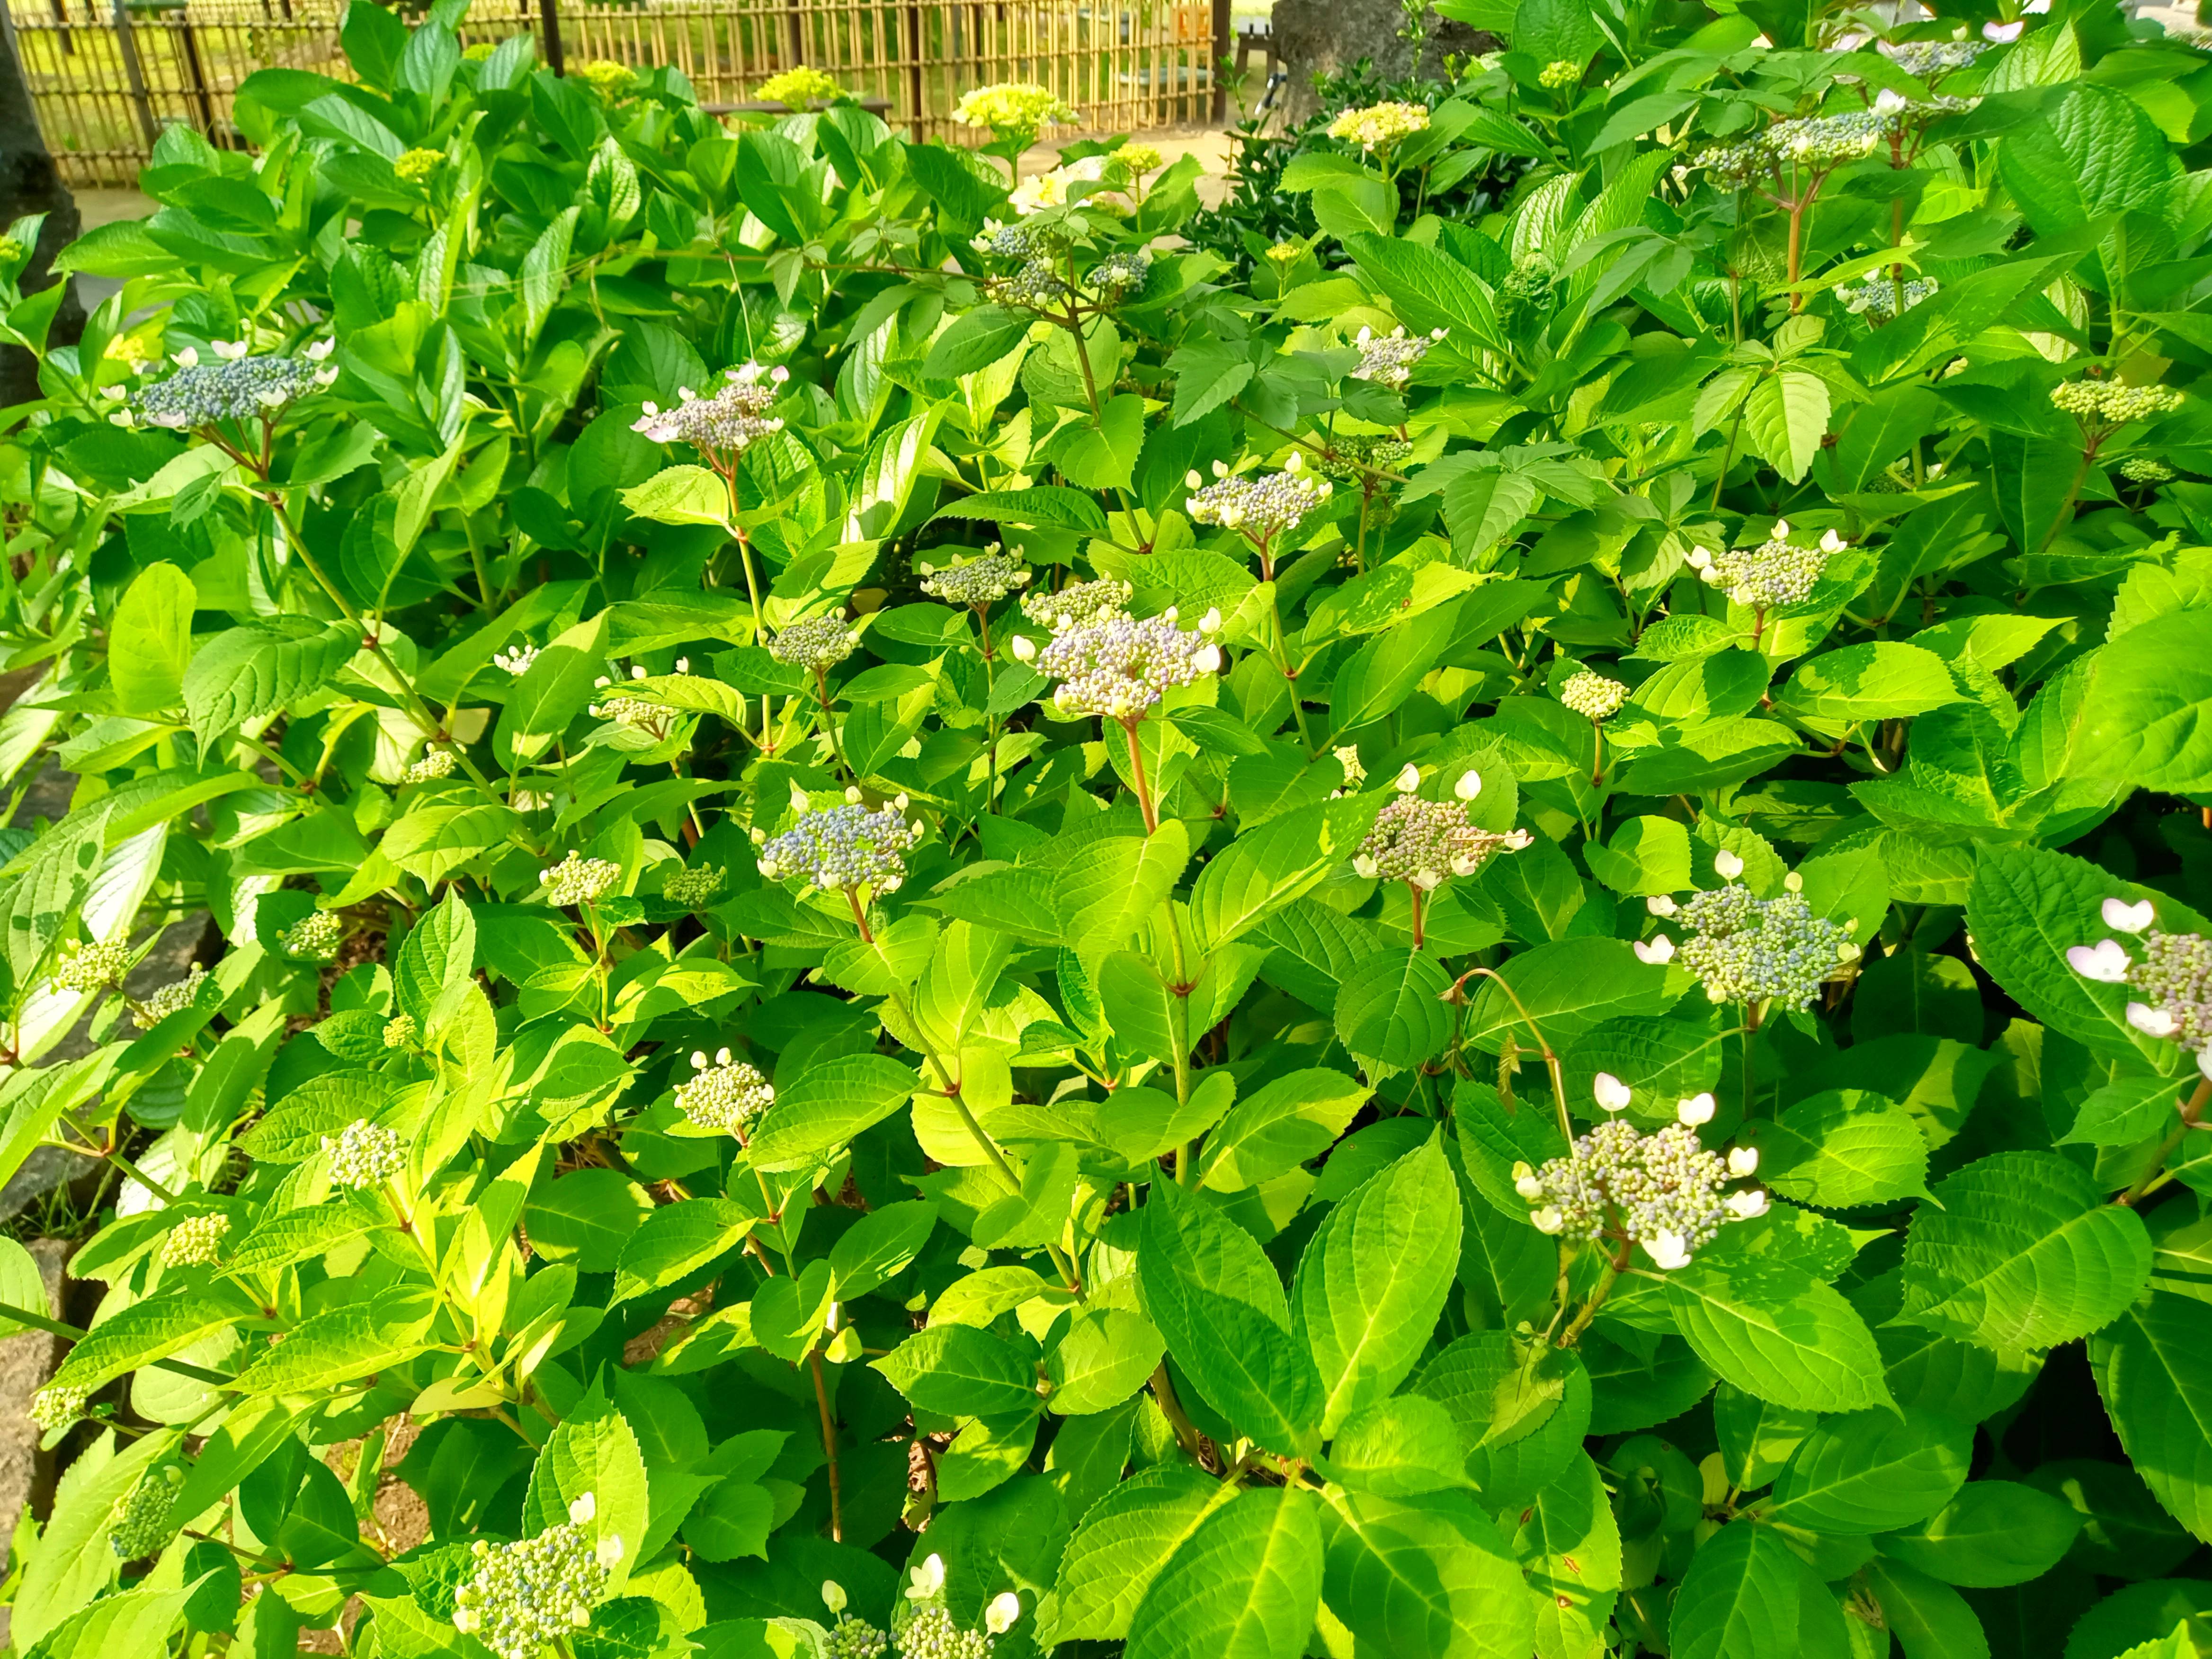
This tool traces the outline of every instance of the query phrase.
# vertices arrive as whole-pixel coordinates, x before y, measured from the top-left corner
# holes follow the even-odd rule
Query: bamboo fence
[[[690,80],[702,104],[724,110],[747,103],[762,80],[801,63],[828,71],[856,96],[879,101],[887,119],[909,138],[981,142],[949,118],[961,93],[993,82],[1026,81],[1047,86],[1075,107],[1082,130],[1131,132],[1219,117],[1222,88],[1215,67],[1229,52],[1227,0],[688,0],[586,5],[566,0],[483,0],[463,26],[465,41],[494,41],[522,31],[538,37],[541,63],[573,69],[592,60],[613,60],[639,70],[672,64]],[[343,0],[0,0],[0,18],[12,31],[48,146],[72,187],[133,186],[163,126],[182,121],[226,148],[244,144],[231,122],[234,91],[253,71],[276,66],[349,77],[337,36]]]

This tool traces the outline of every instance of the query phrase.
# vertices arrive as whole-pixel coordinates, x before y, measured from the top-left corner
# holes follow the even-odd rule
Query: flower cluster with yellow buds
[[[2180,407],[2184,395],[2175,388],[2154,385],[2138,386],[2086,378],[2061,383],[2052,388],[2049,397],[2055,406],[2075,417],[2087,428],[2112,428],[2173,411]]]
[[[674,903],[696,908],[711,902],[727,885],[728,872],[724,866],[711,866],[678,871],[669,875],[663,883],[661,896]]]
[[[337,1138],[321,1137],[321,1148],[327,1157],[330,1178],[336,1185],[361,1191],[382,1185],[405,1169],[408,1146],[394,1130],[368,1120],[357,1120],[346,1125]]]
[[[447,160],[443,150],[424,148],[413,148],[405,151],[392,161],[393,170],[403,181],[412,184],[420,184],[429,179]]]
[[[1370,150],[1388,149],[1428,128],[1431,118],[1429,109],[1423,105],[1400,101],[1386,101],[1343,112],[1332,120],[1327,130],[1328,137]]]
[[[132,1024],[141,1030],[151,1030],[161,1021],[193,1006],[208,975],[205,968],[196,961],[184,978],[160,988],[132,1009]]]
[[[1571,711],[1596,724],[1604,721],[1620,710],[1628,696],[1628,687],[1620,682],[1584,669],[1568,678],[1559,692],[1559,702]]]
[[[1022,599],[1022,611],[1031,620],[1055,634],[1092,624],[1122,612],[1133,596],[1133,587],[1127,581],[1109,576],[1089,581],[1073,583],[1064,588],[1032,592]]]
[[[1543,89],[1556,91],[1571,88],[1580,82],[1584,72],[1584,65],[1574,60],[1560,59],[1548,62],[1538,74],[1538,83]]]
[[[843,93],[839,82],[828,73],[801,64],[768,78],[756,88],[756,96],[760,101],[781,104],[793,111],[804,110],[818,102],[832,102]]]
[[[612,100],[628,93],[634,88],[638,77],[629,66],[612,60],[590,59],[569,72],[573,77],[582,81],[604,99]]]
[[[1046,126],[1074,121],[1075,111],[1056,94],[1032,82],[995,83],[970,90],[961,96],[951,118],[956,124],[973,127],[988,127],[1000,132],[1033,134]]]
[[[818,675],[850,656],[858,645],[858,636],[840,615],[831,614],[800,620],[782,629],[769,645],[770,655],[779,663],[799,667]]]
[[[1364,325],[1354,341],[1361,356],[1351,372],[1351,378],[1381,385],[1394,390],[1403,389],[1410,381],[1412,373],[1433,346],[1445,338],[1447,331],[1438,327],[1425,336],[1407,334],[1402,325],[1387,336],[1379,336]]]
[[[127,943],[90,941],[68,946],[56,962],[52,975],[52,983],[62,990],[78,993],[95,991],[119,982],[131,966],[131,951]]]
[[[279,947],[286,956],[302,961],[327,962],[333,959],[344,935],[343,919],[335,912],[314,909],[279,935]]]
[[[186,1217],[172,1228],[163,1240],[161,1258],[164,1267],[212,1266],[219,1262],[222,1247],[232,1227],[231,1217],[221,1212],[209,1212]]]
[[[558,865],[540,871],[546,903],[562,908],[593,903],[608,894],[622,880],[622,867],[613,861],[599,858],[586,858],[571,850]]]
[[[995,543],[981,556],[940,569],[921,565],[921,591],[948,604],[981,607],[995,602],[1030,582],[1032,573],[1024,562],[1003,552]]]

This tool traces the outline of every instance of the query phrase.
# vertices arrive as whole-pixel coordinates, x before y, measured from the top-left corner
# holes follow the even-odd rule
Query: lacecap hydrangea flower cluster
[[[1054,634],[1088,626],[1121,613],[1133,597],[1133,585],[1117,578],[1105,577],[1089,581],[1074,583],[1055,591],[1048,590],[1029,593],[1020,604],[1027,617]]]
[[[1194,632],[1179,627],[1177,609],[1171,606],[1158,616],[1139,619],[1119,614],[1060,631],[1036,656],[1038,671],[1060,682],[1052,696],[1054,707],[1065,717],[1094,716],[1129,722],[1139,718],[1170,690],[1193,684],[1221,667],[1221,652],[1212,637],[1222,625],[1218,611],[1209,611]]]
[[[280,947],[285,954],[302,961],[327,961],[333,959],[344,934],[343,919],[335,912],[317,910],[309,913],[279,936]]]
[[[1687,561],[1706,583],[1720,587],[1734,603],[1764,610],[1800,603],[1811,595],[1830,558],[1847,546],[1832,529],[1824,532],[1817,546],[1802,546],[1791,541],[1790,523],[1778,520],[1765,541],[1754,547],[1714,550],[1694,547]]]
[[[827,1644],[830,1659],[880,1659],[889,1648],[889,1633],[848,1613],[848,1595],[842,1586],[835,1580],[825,1581],[822,1588],[822,1600],[836,1620]]]
[[[762,1073],[748,1062],[734,1061],[727,1048],[718,1050],[711,1065],[704,1051],[696,1051],[690,1056],[694,1076],[676,1088],[675,1107],[693,1126],[726,1131],[743,1137],[775,1102],[775,1090]]]
[[[1438,327],[1427,335],[1409,335],[1402,325],[1387,336],[1375,334],[1370,328],[1362,326],[1354,342],[1361,357],[1351,372],[1352,378],[1380,385],[1393,390],[1403,389],[1410,381],[1412,373],[1435,344],[1445,339],[1447,331]]]
[[[132,953],[126,943],[90,941],[69,946],[56,962],[51,976],[56,988],[75,993],[94,992],[119,981],[128,970]]]
[[[854,801],[806,813],[793,829],[760,845],[759,872],[772,882],[798,877],[817,890],[848,891],[864,887],[878,895],[896,891],[905,878],[904,854],[920,842],[924,826],[904,817],[908,799],[902,793],[886,806],[872,809]]]
[[[1700,979],[1710,1000],[1802,1010],[1811,1006],[1823,984],[1860,953],[1844,926],[1813,914],[1795,872],[1785,878],[1785,890],[1775,898],[1761,901],[1735,879],[1744,869],[1740,857],[1723,850],[1714,860],[1727,885],[1698,893],[1680,904],[1662,895],[1646,900],[1653,914],[1678,920],[1693,935],[1678,945],[1664,933],[1635,945],[1636,953],[1645,962],[1662,963],[1677,958]]]
[[[594,1537],[589,1528],[595,1514],[594,1497],[587,1492],[569,1505],[569,1521],[529,1538],[495,1547],[479,1538],[471,1547],[477,1564],[471,1580],[456,1590],[453,1624],[458,1631],[477,1637],[501,1659],[535,1659],[544,1648],[590,1625],[592,1611],[604,1596],[623,1551],[619,1537]]]
[[[196,349],[187,347],[173,356],[179,368],[166,378],[141,387],[129,401],[128,411],[110,417],[119,424],[142,423],[158,428],[182,430],[270,417],[289,404],[337,379],[337,368],[325,363],[334,343],[327,339],[310,343],[298,357],[252,353],[247,341],[212,343],[217,362],[201,363]]]
[[[2053,404],[2089,427],[2114,428],[2171,412],[2180,406],[2184,397],[2177,389],[2156,385],[2138,386],[2087,378],[2060,383],[2049,393]]]
[[[1893,46],[1885,43],[1878,48],[1906,74],[1930,84],[1944,75],[1972,66],[1989,46],[1979,41],[1917,41]]]
[[[1003,1592],[987,1605],[982,1631],[963,1629],[952,1619],[944,1590],[945,1574],[942,1557],[933,1554],[911,1571],[902,1618],[894,1619],[893,1639],[902,1659],[989,1659],[997,1638],[1012,1628],[1021,1614],[1020,1597],[1012,1591]]]
[[[678,387],[678,404],[667,410],[648,402],[632,428],[655,443],[686,442],[714,464],[726,467],[756,441],[784,428],[782,418],[768,414],[789,373],[780,365],[770,369],[751,362],[725,371],[723,384],[705,398],[689,387]]]
[[[1306,471],[1301,452],[1292,452],[1280,473],[1229,477],[1225,465],[1215,463],[1216,482],[1207,485],[1194,469],[1187,475],[1186,484],[1192,492],[1186,505],[1193,521],[1237,530],[1262,545],[1293,528],[1333,492],[1331,482]]]
[[[1401,881],[1425,891],[1433,890],[1449,877],[1474,875],[1498,853],[1524,848],[1532,839],[1525,830],[1495,833],[1470,825],[1462,800],[1434,801],[1402,793],[1385,805],[1352,860],[1356,872],[1364,878]]]
[[[1680,1102],[1676,1122],[1648,1135],[1621,1117],[1609,1117],[1575,1140],[1568,1156],[1550,1159],[1539,1169],[1516,1163],[1512,1171],[1517,1193],[1534,1207],[1530,1220],[1545,1233],[1593,1243],[1609,1235],[1626,1238],[1642,1248],[1658,1268],[1680,1269],[1729,1221],[1755,1218],[1769,1209],[1769,1194],[1759,1188],[1725,1191],[1731,1182],[1753,1176],[1759,1163],[1755,1148],[1733,1148],[1724,1158],[1702,1146],[1696,1128],[1712,1117],[1716,1104],[1709,1092]],[[1595,1082],[1598,1103],[1612,1114],[1629,1104],[1632,1091],[1610,1074],[1600,1073]]]
[[[794,111],[807,109],[814,102],[832,102],[842,94],[842,88],[835,78],[824,72],[802,64],[768,78],[755,89],[756,99],[764,102],[780,103]]]
[[[204,966],[194,962],[185,977],[160,988],[132,1010],[132,1024],[141,1030],[151,1030],[162,1020],[192,1006],[208,975]]]
[[[2194,1054],[2203,1075],[2212,1080],[2212,940],[2197,934],[2166,933],[2155,927],[2155,908],[2150,900],[2131,902],[2113,896],[2104,900],[2100,913],[2106,926],[2123,934],[2140,938],[2141,960],[2137,960],[2116,939],[2107,936],[2094,946],[2075,945],[2067,951],[2069,966],[2082,976],[2101,983],[2124,984],[2138,994],[2125,1006],[2129,1024],[2149,1036],[2171,1040]]]

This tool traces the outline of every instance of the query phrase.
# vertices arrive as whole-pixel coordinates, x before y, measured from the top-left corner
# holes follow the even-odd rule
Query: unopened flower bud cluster
[[[733,1061],[729,1048],[720,1049],[711,1065],[702,1050],[690,1055],[694,1075],[675,1090],[675,1106],[695,1126],[744,1135],[775,1101],[775,1089],[755,1066],[743,1061]]]
[[[1292,452],[1282,472],[1250,476],[1218,476],[1225,471],[1217,464],[1217,481],[1206,485],[1194,470],[1188,477],[1189,516],[1196,522],[1238,530],[1254,540],[1263,544],[1294,528],[1332,492],[1332,483],[1305,471],[1301,453]]]
[[[2160,483],[2171,481],[2177,476],[2173,467],[2153,457],[2138,456],[2130,458],[2122,462],[2119,470],[2124,477],[2132,482],[2148,484]]]
[[[2164,933],[2154,928],[2155,908],[2148,899],[2134,902],[2114,897],[2104,900],[2101,915],[2106,925],[2124,934],[2142,935],[2142,961],[2133,960],[2126,948],[2109,936],[2093,946],[2075,945],[2065,953],[2074,971],[2100,983],[2124,984],[2140,994],[2141,1000],[2130,1000],[2124,1012],[2130,1025],[2149,1036],[2172,1040],[2197,1055],[2199,1069],[2212,1079],[2212,941],[2199,935]]]
[[[1354,342],[1361,355],[1358,363],[1350,373],[1352,378],[1401,390],[1409,383],[1413,369],[1425,358],[1433,344],[1445,338],[1446,331],[1437,328],[1426,336],[1407,334],[1402,326],[1386,336],[1376,335],[1363,325]]]
[[[1054,260],[1045,254],[1028,258],[1012,276],[989,278],[987,285],[990,300],[1000,305],[1045,311],[1062,306],[1071,291]]]
[[[1115,252],[1091,267],[1085,275],[1084,286],[1096,292],[1118,295],[1142,289],[1148,280],[1153,256],[1141,249]]]
[[[587,1528],[594,1509],[589,1494],[570,1506],[571,1521],[526,1539],[496,1547],[480,1538],[471,1546],[477,1565],[472,1579],[455,1591],[454,1627],[481,1640],[501,1659],[535,1659],[544,1648],[590,1625],[593,1609],[608,1589],[611,1569],[622,1558],[621,1540],[614,1536],[595,1539]]]
[[[1075,112],[1060,96],[1036,83],[995,83],[963,93],[951,118],[956,124],[1019,132],[1033,132],[1048,125],[1062,124],[1075,119]]]
[[[858,645],[857,636],[840,616],[831,614],[800,620],[782,629],[769,646],[770,654],[776,661],[819,674],[850,656]]]
[[[446,161],[443,150],[416,147],[406,151],[392,161],[393,170],[402,180],[412,184],[420,184],[430,178]]]
[[[109,1540],[114,1557],[121,1562],[135,1561],[156,1553],[167,1545],[176,1528],[171,1524],[178,1486],[172,1480],[173,1465],[161,1465],[147,1470],[126,1493],[116,1501],[109,1519]]]
[[[69,947],[56,963],[52,975],[54,985],[65,991],[82,993],[99,990],[120,981],[130,967],[131,952],[125,942],[87,942]]]
[[[1666,907],[1694,935],[1680,945],[1679,955],[1683,965],[1699,977],[1711,1000],[1755,1004],[1770,1002],[1792,1010],[1808,1007],[1838,968],[1859,954],[1844,927],[1814,914],[1800,891],[1788,890],[1772,899],[1759,900],[1741,883],[1731,880],[1721,889],[1699,892],[1679,906]],[[1658,950],[1639,948],[1645,960],[1668,961],[1677,953],[1662,935]]]
[[[392,1049],[408,1049],[417,1046],[419,1036],[418,1023],[413,1015],[401,1013],[387,1021],[383,1030],[382,1037],[384,1047]]]
[[[41,1431],[50,1432],[75,1422],[84,1414],[91,1395],[88,1389],[72,1386],[50,1384],[35,1391],[26,1411],[30,1421]]]
[[[450,776],[456,769],[456,757],[452,749],[441,745],[429,748],[422,758],[409,765],[404,775],[404,781],[413,784],[441,780]]]
[[[162,1020],[193,1006],[208,975],[204,965],[194,962],[185,977],[160,988],[133,1010],[131,1021],[141,1030],[151,1030]]]
[[[1333,480],[1347,483],[1360,482],[1370,471],[1387,471],[1406,460],[1413,452],[1410,441],[1385,434],[1339,434],[1330,438],[1328,451],[1315,461],[1318,470]]]
[[[992,604],[1030,583],[1032,573],[1024,562],[994,548],[981,556],[951,567],[933,570],[927,566],[920,585],[923,592],[950,605],[977,606]]]
[[[769,414],[789,372],[781,366],[770,369],[751,362],[725,371],[723,384],[705,398],[689,387],[679,387],[678,405],[665,410],[648,402],[632,428],[655,443],[686,442],[712,460],[726,465],[754,442],[783,428],[783,419]]]
[[[979,234],[969,242],[977,252],[1012,259],[1028,260],[1053,254],[1066,245],[1066,236],[1059,228],[1020,222],[1006,223],[987,219]]]
[[[1703,1148],[1693,1128],[1678,1122],[1646,1135],[1624,1119],[1612,1117],[1577,1139],[1569,1156],[1549,1160],[1537,1170],[1522,1163],[1514,1168],[1516,1191],[1534,1206],[1530,1220],[1542,1231],[1584,1241],[1596,1241],[1615,1228],[1644,1249],[1656,1265],[1668,1271],[1682,1267],[1729,1222],[1764,1214],[1768,1204],[1764,1191],[1723,1192],[1729,1182],[1756,1170],[1756,1154],[1742,1148],[1731,1160]]]
[[[872,809],[854,802],[806,813],[792,830],[767,842],[761,850],[758,870],[769,881],[798,877],[817,889],[847,891],[865,886],[878,895],[896,891],[906,875],[903,854],[921,842],[923,827],[903,817],[904,797],[899,797],[892,805]]]
[[[343,936],[343,920],[334,911],[313,910],[279,936],[280,947],[286,955],[304,961],[329,961],[334,957]]]
[[[1790,540],[1790,528],[1786,520],[1777,520],[1766,540],[1754,547],[1713,550],[1694,548],[1687,561],[1706,583],[1721,587],[1734,603],[1764,610],[1801,603],[1813,592],[1830,558],[1846,545],[1832,530],[1825,532],[1817,546],[1799,546]]]
[[[1601,722],[1618,712],[1626,700],[1629,688],[1622,683],[1584,669],[1570,677],[1559,690],[1559,701],[1569,710],[1595,722]]]
[[[540,877],[544,887],[544,902],[559,908],[597,902],[622,880],[622,866],[606,859],[586,858],[571,850],[558,865],[540,871]]]
[[[1538,75],[1539,85],[1547,90],[1562,90],[1574,86],[1582,79],[1584,70],[1583,64],[1569,58],[1548,62]]]
[[[1022,610],[1028,617],[1055,635],[1093,624],[1122,613],[1133,598],[1133,589],[1130,582],[1107,576],[1091,581],[1073,583],[1059,590],[1031,592],[1022,600]]]
[[[1364,878],[1405,882],[1425,890],[1434,889],[1449,877],[1472,875],[1499,851],[1517,851],[1530,843],[1528,831],[1492,832],[1468,824],[1466,806],[1458,801],[1433,801],[1403,793],[1388,802],[1352,859],[1355,872]]]
[[[679,717],[663,705],[615,691],[590,705],[588,711],[592,717],[639,728],[656,738],[665,738],[675,728]],[[599,677],[595,682],[595,689],[605,690],[620,683],[609,677]],[[689,659],[678,658],[674,665],[676,675],[689,674]],[[649,677],[642,665],[633,665],[630,672],[632,680],[642,681]]]
[[[1328,137],[1369,149],[1388,149],[1427,129],[1430,124],[1430,112],[1425,106],[1407,102],[1388,101],[1343,112],[1332,121],[1328,129]]]
[[[511,676],[519,678],[532,666],[540,653],[538,647],[526,641],[494,654],[493,663]]]
[[[347,1125],[337,1138],[322,1137],[321,1146],[327,1157],[329,1175],[335,1185],[362,1191],[382,1185],[405,1169],[407,1145],[392,1129],[368,1120],[357,1120]]]
[[[165,1267],[214,1266],[220,1259],[222,1246],[232,1229],[231,1217],[217,1212],[186,1217],[170,1231],[163,1241],[161,1260]]]
[[[1917,41],[1894,46],[1882,44],[1880,48],[1904,73],[1929,84],[1944,75],[1972,66],[1989,47],[1981,41]]]
[[[2060,383],[2049,394],[2054,405],[2089,426],[2116,427],[2169,413],[2179,407],[2184,398],[2178,390],[2160,385],[2136,386],[2087,378]]]
[[[1221,667],[1221,650],[1211,637],[1220,627],[1218,612],[1210,611],[1194,632],[1178,626],[1178,611],[1172,606],[1158,616],[1139,619],[1119,614],[1057,632],[1036,658],[1039,671],[1060,682],[1052,700],[1061,714],[1129,720],[1137,718],[1173,689],[1191,684]]]
[[[671,874],[663,883],[662,896],[672,902],[696,907],[706,904],[720,895],[727,884],[728,872],[723,866],[704,866],[696,869],[687,869]]]

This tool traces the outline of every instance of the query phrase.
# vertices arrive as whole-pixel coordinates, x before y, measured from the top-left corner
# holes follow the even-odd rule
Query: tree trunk
[[[35,252],[21,284],[27,294],[52,280],[52,263],[61,249],[79,234],[80,222],[74,199],[61,179],[38,122],[12,29],[0,17],[0,233],[21,216],[46,215]],[[0,410],[38,398],[34,360],[19,348],[0,347]],[[80,336],[85,317],[73,294],[64,296],[47,337],[52,343],[71,343]]]
[[[1286,90],[1286,119],[1294,125],[1313,113],[1318,106],[1312,86],[1313,76],[1346,71],[1362,59],[1370,60],[1376,75],[1385,84],[1418,76],[1442,79],[1447,54],[1465,56],[1495,47],[1495,38],[1429,13],[1426,21],[1429,33],[1416,65],[1411,48],[1399,36],[1406,15],[1397,0],[1278,0],[1273,14],[1273,35],[1289,76]]]

